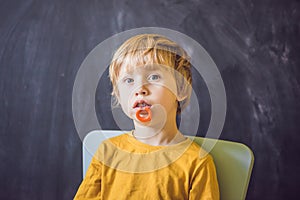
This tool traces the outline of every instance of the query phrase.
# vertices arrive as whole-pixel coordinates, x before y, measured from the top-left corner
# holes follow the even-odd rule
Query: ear
[[[182,101],[186,99],[187,97],[187,95],[177,95],[177,101],[181,102]]]
[[[191,89],[190,85],[186,85],[185,87],[180,89],[178,92],[177,96],[177,100],[180,102],[185,100],[190,97],[191,93]]]

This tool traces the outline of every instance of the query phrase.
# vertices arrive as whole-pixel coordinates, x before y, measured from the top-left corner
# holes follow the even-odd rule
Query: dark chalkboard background
[[[122,1],[110,0],[106,1],[88,0],[75,1],[59,0],[46,1],[20,0],[1,0],[0,5],[0,172],[0,199],[72,199],[81,181],[81,141],[75,129],[72,114],[72,89],[77,71],[87,54],[99,43],[116,33],[133,28],[149,26],[163,27],[179,31],[186,34],[199,42],[213,58],[221,73],[226,89],[228,101],[227,117],[221,138],[245,143],[253,150],[256,158],[248,193],[247,199],[298,199],[300,176],[299,168],[300,160],[300,83],[300,56],[300,8],[299,1],[269,0],[247,0],[243,1],[233,0],[165,1],[161,0],[143,1]],[[109,112],[110,108],[101,103],[97,105],[99,121],[104,128],[112,129],[116,126],[108,119],[102,121],[100,112]],[[110,85],[104,88],[100,88],[107,93],[106,101],[110,101]],[[200,83],[194,81],[195,87],[201,88]],[[100,98],[98,92],[96,98]]]

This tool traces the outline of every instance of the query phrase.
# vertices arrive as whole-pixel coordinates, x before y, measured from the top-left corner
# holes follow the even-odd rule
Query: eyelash
[[[160,75],[156,74],[153,74],[149,76],[148,79],[148,80],[152,81],[155,81],[161,78]],[[152,78],[155,77],[157,78],[154,80],[150,79]]]
[[[156,81],[160,79],[162,77],[160,75],[156,74],[152,74],[150,75],[149,75],[147,79],[150,81]],[[123,82],[127,84],[130,84],[134,82],[134,79],[132,78],[127,77],[123,79]],[[156,77],[155,78],[155,79],[152,78]]]
[[[123,82],[127,83],[128,84],[132,83],[133,82],[135,81],[131,78],[124,78]],[[130,81],[132,82],[127,82]]]

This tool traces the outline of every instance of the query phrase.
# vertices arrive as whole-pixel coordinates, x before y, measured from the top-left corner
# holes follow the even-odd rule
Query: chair
[[[215,144],[213,148],[209,153],[213,156],[216,167],[220,191],[221,200],[241,200],[245,199],[251,174],[252,169],[254,161],[254,157],[252,151],[245,145],[240,143],[221,140],[211,139],[199,137],[194,137],[194,141],[201,146],[205,140],[205,144]],[[85,174],[93,155],[96,151],[99,145],[104,139],[122,134],[123,131],[108,130],[104,131],[92,131],[84,138],[83,143],[83,177]]]

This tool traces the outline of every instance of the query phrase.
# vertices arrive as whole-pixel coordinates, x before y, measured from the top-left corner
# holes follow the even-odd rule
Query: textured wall
[[[247,0],[243,1],[233,0],[165,1],[161,0],[143,1],[98,1],[94,0],[78,1],[56,0],[52,1],[14,0],[2,0],[0,4],[0,178],[0,199],[71,199],[81,181],[81,142],[76,132],[72,114],[72,89],[77,71],[85,57],[97,44],[116,33],[132,28],[148,26],[164,27],[183,32],[199,42],[213,58],[221,73],[226,89],[228,101],[227,117],[221,138],[245,143],[253,149],[256,158],[247,199],[295,199],[298,195],[300,176],[298,168],[300,161],[299,151],[300,147],[300,108],[299,63],[300,9],[299,1],[269,0]],[[110,114],[110,86],[105,78],[99,88],[104,94],[98,92],[96,96],[97,102],[98,117],[102,127],[109,129],[116,128],[111,118],[106,118],[100,113]],[[202,89],[201,84],[194,79],[194,88]],[[202,127],[207,126],[208,120],[204,116]],[[202,110],[209,111],[204,101]]]

